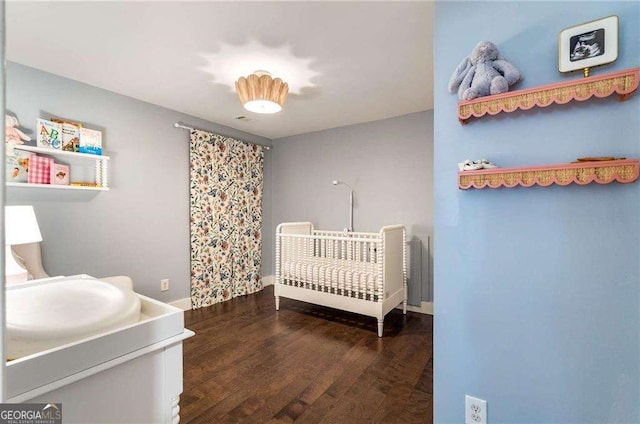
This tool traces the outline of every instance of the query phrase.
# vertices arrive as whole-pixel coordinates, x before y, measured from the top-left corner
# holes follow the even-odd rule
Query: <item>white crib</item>
[[[279,298],[284,297],[370,316],[378,319],[378,336],[382,338],[384,317],[391,310],[402,303],[405,315],[407,303],[406,234],[404,225],[385,226],[377,233],[325,231],[315,230],[310,222],[281,223],[276,229],[276,270],[274,291],[276,310],[279,310]]]

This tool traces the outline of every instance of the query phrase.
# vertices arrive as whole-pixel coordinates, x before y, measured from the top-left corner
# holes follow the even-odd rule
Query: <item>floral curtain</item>
[[[195,130],[191,133],[190,158],[191,303],[193,310],[261,290],[261,237],[264,151],[263,147],[220,135]]]

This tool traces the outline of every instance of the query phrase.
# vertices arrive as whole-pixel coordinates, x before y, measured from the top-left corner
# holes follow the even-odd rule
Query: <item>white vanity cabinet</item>
[[[182,392],[183,366],[182,344],[184,339],[191,337],[194,333],[184,327],[184,315],[182,310],[136,293],[141,302],[141,321],[101,334],[96,334],[79,341],[59,346],[8,362],[6,369],[6,388],[8,402],[23,403],[62,403],[62,415],[64,423],[114,423],[177,424],[179,420],[179,396]],[[59,277],[29,282],[28,285],[54,283],[66,278],[93,278],[85,275],[70,277]],[[6,290],[20,290],[20,286],[9,286]]]
[[[149,352],[133,359],[126,357],[116,359],[114,362],[91,368],[81,373],[88,375],[74,382],[32,398],[20,397],[21,402],[36,403],[62,403],[63,423],[89,424],[110,423],[178,424],[180,420],[179,411],[179,397],[183,390],[182,379],[182,339],[166,346],[159,345],[151,347]]]

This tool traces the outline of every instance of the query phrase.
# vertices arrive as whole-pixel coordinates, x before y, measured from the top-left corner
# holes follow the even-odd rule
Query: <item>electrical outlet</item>
[[[465,424],[487,424],[487,401],[466,395],[465,398]]]
[[[162,279],[161,282],[161,286],[160,290],[163,291],[168,291],[169,289],[169,279]]]

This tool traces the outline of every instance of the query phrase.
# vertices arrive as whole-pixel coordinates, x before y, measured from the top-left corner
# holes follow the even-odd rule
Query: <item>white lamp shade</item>
[[[42,237],[39,228],[33,207],[31,206],[5,206],[5,245],[16,245],[28,243],[38,242],[42,241]]]

